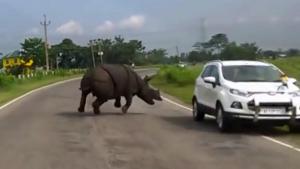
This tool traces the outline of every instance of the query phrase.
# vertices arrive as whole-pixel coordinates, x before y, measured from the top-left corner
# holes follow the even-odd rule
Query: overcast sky
[[[191,50],[193,44],[197,41],[201,41],[201,17],[206,19],[205,28],[206,26],[207,37],[216,33],[226,33],[230,40],[234,40],[238,42],[255,42],[261,47],[265,49],[292,48],[300,48],[300,0],[146,0],[33,0],[0,0],[0,52],[5,53],[20,48],[19,44],[26,37],[43,37],[42,30],[40,23],[45,12],[51,21],[49,28],[49,38],[50,44],[58,43],[64,38],[70,38],[79,44],[85,45],[90,38],[112,37],[116,35],[121,35],[127,39],[136,39],[143,40],[147,49],[158,48],[166,48],[172,54],[175,50],[175,46],[178,45],[180,51],[184,52]]]

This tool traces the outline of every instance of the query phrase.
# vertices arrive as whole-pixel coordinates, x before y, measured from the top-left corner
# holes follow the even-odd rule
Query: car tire
[[[300,131],[300,124],[298,124],[292,123],[288,125],[289,127],[289,132],[294,133],[299,133]]]
[[[216,120],[218,127],[221,132],[229,132],[231,128],[231,124],[229,119],[226,116],[226,114],[221,104],[218,104],[216,110]]]
[[[205,113],[204,113],[196,99],[193,99],[193,119],[196,121],[203,121],[205,116]]]

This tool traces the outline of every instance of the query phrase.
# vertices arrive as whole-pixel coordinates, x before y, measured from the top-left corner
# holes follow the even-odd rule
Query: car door
[[[204,80],[205,77],[209,77],[210,76],[211,68],[213,66],[209,65],[204,68],[204,70],[201,75],[197,78],[196,83],[196,96],[199,103],[204,105],[207,106],[208,106],[208,102],[207,98],[209,93],[208,90],[208,85],[210,84],[205,83]]]
[[[212,65],[211,67],[209,76],[214,77],[215,77],[216,81],[216,85],[209,84],[205,86],[207,87],[206,91],[207,90],[206,98],[207,97],[206,99],[209,107],[213,108],[214,110],[216,103],[216,102],[218,98],[218,93],[220,86],[220,79],[219,70],[217,65]]]

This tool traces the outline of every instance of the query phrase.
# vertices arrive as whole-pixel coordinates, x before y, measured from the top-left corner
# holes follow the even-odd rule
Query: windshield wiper
[[[237,80],[240,82],[267,82],[264,80],[250,79],[252,80]]]
[[[263,80],[253,79],[249,79],[251,80],[238,80],[238,82],[282,82],[282,80],[275,80],[271,81]]]
[[[274,80],[271,82],[281,82],[283,81],[279,79],[278,80]]]

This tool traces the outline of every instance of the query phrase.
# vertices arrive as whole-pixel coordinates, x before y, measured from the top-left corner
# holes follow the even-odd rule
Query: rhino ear
[[[144,81],[147,82],[151,80],[151,76],[150,78],[147,74],[144,78]]]

